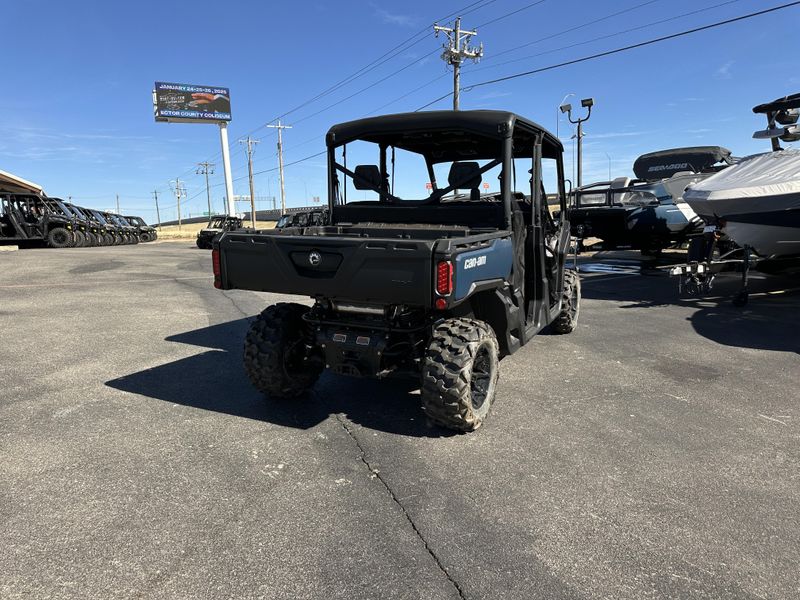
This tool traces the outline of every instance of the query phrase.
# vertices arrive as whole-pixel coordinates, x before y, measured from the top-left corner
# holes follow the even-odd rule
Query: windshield
[[[95,210],[90,210],[91,213],[99,223],[104,224],[108,224],[108,223],[102,215],[102,214]]]
[[[46,198],[44,201],[46,205],[58,214],[71,218],[73,218],[75,215],[60,200],[53,198]]]
[[[136,216],[127,216],[123,218],[133,225],[137,225],[138,226],[143,227],[147,226],[146,222],[140,217]]]

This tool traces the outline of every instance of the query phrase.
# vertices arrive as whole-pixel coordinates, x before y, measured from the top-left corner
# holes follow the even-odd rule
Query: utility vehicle
[[[132,226],[136,227],[140,242],[151,242],[157,240],[157,231],[155,227],[149,225],[139,216],[122,216]]]
[[[211,249],[213,239],[222,232],[234,230],[242,228],[243,222],[241,218],[234,216],[218,215],[211,217],[206,228],[200,230],[197,234],[196,244],[198,248],[205,249]]]
[[[31,194],[24,194],[2,193],[0,197],[0,243],[9,242],[44,242],[51,247],[60,248],[72,246],[74,242],[72,219],[68,216],[61,214],[48,204],[42,196]]]
[[[288,227],[298,227],[321,226],[327,224],[327,211],[322,209],[317,210],[301,211],[282,215],[275,225],[275,229],[282,229]]]
[[[422,408],[432,422],[459,431],[472,431],[483,423],[495,396],[500,358],[518,350],[547,326],[555,333],[569,333],[577,326],[581,286],[575,272],[564,268],[570,234],[560,140],[535,123],[510,112],[490,111],[434,111],[369,118],[333,126],[327,134],[329,219],[328,225],[222,233],[215,241],[212,256],[216,287],[311,296],[313,307],[284,302],[266,308],[252,323],[244,344],[244,368],[255,387],[270,397],[298,397],[312,387],[324,368],[349,376],[412,375],[421,379]],[[546,187],[559,196],[560,218],[554,221],[546,205]],[[500,191],[482,193],[484,181]]]

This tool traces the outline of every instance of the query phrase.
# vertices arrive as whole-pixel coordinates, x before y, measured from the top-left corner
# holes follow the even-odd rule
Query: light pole
[[[611,172],[611,156],[606,152],[605,154],[608,160],[608,173],[609,183],[612,179]]]
[[[559,137],[560,113],[560,107],[565,105],[565,103],[568,98],[577,95],[574,93],[567,93],[559,104],[559,108],[557,108],[556,134],[556,137]]]
[[[594,102],[593,98],[586,98],[581,100],[581,107],[589,109],[586,117],[573,120],[571,113],[572,108],[571,104],[562,104],[559,110],[563,113],[567,113],[570,123],[577,125],[577,186],[579,189],[582,185],[582,136],[583,138],[582,124],[589,120]]]

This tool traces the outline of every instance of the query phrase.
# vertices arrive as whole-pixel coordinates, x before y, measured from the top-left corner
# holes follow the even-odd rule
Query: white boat
[[[740,246],[749,246],[761,257],[780,257],[800,255],[800,150],[781,150],[746,157],[727,169],[704,180],[691,185],[684,193],[683,198],[705,222],[718,225],[724,233]]]
[[[717,227],[739,246],[751,249],[758,255],[765,258],[800,257],[800,151],[782,148],[779,141],[794,142],[800,140],[800,128],[797,124],[800,113],[800,93],[754,107],[754,113],[766,115],[768,123],[767,130],[756,132],[755,139],[771,139],[772,152],[745,157],[736,164],[704,180],[689,186],[682,197],[708,225]]]

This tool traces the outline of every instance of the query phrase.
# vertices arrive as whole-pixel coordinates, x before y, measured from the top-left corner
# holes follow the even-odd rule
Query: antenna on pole
[[[470,46],[470,37],[477,35],[477,31],[461,30],[461,16],[455,20],[455,28],[442,27],[434,23],[434,29],[436,38],[441,31],[447,36],[448,40],[441,57],[446,63],[453,66],[454,76],[453,109],[459,111],[460,99],[460,73],[461,65],[465,59],[470,59],[477,63],[483,55],[483,46],[482,42],[477,48]]]

